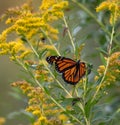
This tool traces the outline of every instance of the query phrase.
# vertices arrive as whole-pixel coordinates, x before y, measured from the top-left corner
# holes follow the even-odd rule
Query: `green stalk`
[[[56,51],[59,56],[61,55],[58,50],[54,45],[50,37],[48,37],[43,29],[41,29],[41,30],[47,38],[52,46],[54,46],[55,51]]]
[[[43,63],[45,67],[49,72],[53,78],[54,78],[59,85],[66,93],[67,94],[70,96],[68,97],[72,97],[70,93],[66,90],[60,82],[56,79],[54,75],[51,71],[47,66],[47,65]]]
[[[58,105],[62,110],[66,112],[66,109],[64,108],[58,103],[57,102],[54,98],[50,96],[50,97],[54,103]],[[81,125],[83,125],[83,123],[76,118],[76,117],[71,114],[68,115],[71,117]]]
[[[87,89],[88,78],[87,75],[88,73],[86,71],[86,76],[85,80],[83,84],[84,93],[83,94],[84,105],[85,107],[85,105],[86,101],[85,103],[86,99],[85,101]],[[90,125],[90,119],[88,118],[87,117],[84,109],[84,113],[86,124],[86,125]]]
[[[63,20],[65,24],[65,26],[67,29],[67,30],[71,43],[72,44],[74,53],[75,53],[75,47],[74,43],[71,32],[70,31],[69,27],[66,20],[64,14],[63,16]]]
[[[108,56],[106,65],[104,73],[100,83],[99,84],[99,85],[92,99],[92,101],[94,101],[96,96],[97,96],[98,93],[105,78],[106,74],[108,70],[108,67],[110,62],[110,58],[112,46],[112,43],[115,30],[114,32],[114,26],[113,24],[111,35],[110,42],[108,48],[109,46],[108,51]]]

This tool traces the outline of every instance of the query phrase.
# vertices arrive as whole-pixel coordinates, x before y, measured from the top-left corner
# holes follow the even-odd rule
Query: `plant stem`
[[[64,86],[56,79],[54,75],[51,71],[47,66],[47,65],[43,63],[45,67],[49,72],[51,75],[56,81],[59,85],[66,93],[67,95],[68,93],[69,97],[73,97],[72,96],[65,88],[66,87],[62,87]]]
[[[72,44],[74,53],[75,53],[75,47],[74,43],[71,32],[70,31],[69,27],[66,20],[64,14],[63,16],[63,20],[65,24],[65,26],[67,29],[67,30],[71,43]]]
[[[58,103],[57,102],[54,98],[50,96],[50,97],[54,103],[58,105],[62,110],[66,112],[66,109],[64,108]],[[71,117],[81,125],[83,125],[83,123],[76,118],[76,117],[71,114],[68,115]]]
[[[56,51],[59,56],[61,55],[58,50],[53,43],[50,37],[46,35],[45,31],[42,29],[40,30],[45,34],[49,41],[52,46],[54,46],[55,51]]]
[[[86,84],[87,80],[85,80],[83,83],[83,89],[84,91],[83,96],[84,104],[85,106],[85,102],[86,90]],[[87,79],[87,77],[85,78]]]
[[[107,61],[104,73],[100,83],[93,97],[91,102],[93,102],[95,100],[95,96],[96,97],[98,93],[105,78],[108,68],[110,60],[111,51],[112,47],[112,43],[115,30],[114,32],[114,25],[112,28],[111,36],[108,48],[108,54]]]
[[[80,108],[83,114],[84,118],[86,124],[84,125],[90,125],[90,122],[87,118],[85,112],[85,107],[84,109],[85,103],[85,95],[83,95],[83,98],[84,104],[80,103],[78,103],[78,105]],[[84,87],[84,92],[86,95],[86,84]],[[75,90],[76,95],[78,98],[78,93],[76,89]],[[85,82],[86,82],[86,81],[85,80]]]
[[[86,74],[85,81],[83,83],[83,88],[84,92],[83,95],[84,107],[86,103],[86,98],[87,88],[87,84],[88,80],[87,73]],[[84,109],[84,118],[86,122],[86,125],[90,125],[90,121],[88,117],[87,119],[87,117]]]

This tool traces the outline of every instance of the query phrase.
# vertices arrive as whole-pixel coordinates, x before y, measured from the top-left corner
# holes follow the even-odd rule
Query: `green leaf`
[[[44,87],[44,91],[49,95],[50,95],[50,93],[47,87]]]
[[[108,55],[108,52],[104,50],[101,48],[97,48],[97,50],[98,50],[102,53],[106,55]]]
[[[103,77],[103,75],[99,77],[99,79],[94,83],[97,85],[99,85]]]
[[[90,112],[93,105],[92,106],[91,99],[90,99],[86,102],[85,107],[85,113],[87,118],[89,118]]]
[[[39,58],[41,58],[45,56],[47,52],[47,49],[45,49],[39,52]]]
[[[21,36],[21,40],[26,43],[27,43],[27,41],[26,37],[22,34],[23,35],[19,35]]]
[[[91,110],[98,101],[99,100],[96,100],[92,101],[92,97],[90,98],[89,99],[86,103],[85,106],[85,113],[87,118],[89,118],[90,114],[91,114]]]
[[[103,64],[106,65],[106,61],[103,54],[101,53],[100,52],[100,57]]]

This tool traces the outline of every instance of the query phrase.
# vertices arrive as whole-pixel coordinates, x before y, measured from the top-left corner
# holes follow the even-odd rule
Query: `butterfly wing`
[[[47,62],[52,65],[56,60],[56,56],[48,56],[46,59]]]
[[[77,62],[76,65],[71,68],[70,68],[63,73],[62,76],[64,80],[65,81],[69,84],[76,85],[74,84],[78,83],[81,78],[85,75],[86,71],[86,66],[84,62]]]
[[[85,75],[86,71],[86,66],[84,62],[80,62],[80,61],[77,62],[69,58],[67,58],[59,56],[50,56],[46,58],[46,60],[49,64],[53,65],[51,64],[55,63],[55,67],[58,72],[63,74],[62,75],[62,76],[65,82],[67,82],[69,84],[76,85],[74,84],[78,83],[81,78]]]
[[[46,58],[47,62],[52,65],[54,63],[55,63],[55,67],[58,72],[62,73],[67,70],[75,66],[76,65],[76,61],[75,61],[71,59],[59,56],[50,56]]]

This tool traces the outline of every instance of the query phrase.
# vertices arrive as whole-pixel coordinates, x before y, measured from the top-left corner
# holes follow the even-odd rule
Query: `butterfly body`
[[[83,76],[85,75],[86,71],[86,65],[83,61],[82,63],[79,59],[77,62],[69,58],[58,56],[48,56],[46,59],[46,60],[49,64],[53,65],[54,62],[55,64],[55,69],[60,73],[62,73],[62,77],[66,83],[67,82],[69,84],[70,84],[74,85],[78,83]]]

